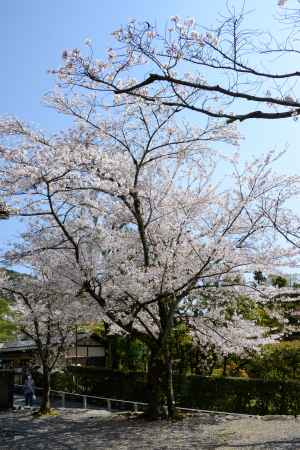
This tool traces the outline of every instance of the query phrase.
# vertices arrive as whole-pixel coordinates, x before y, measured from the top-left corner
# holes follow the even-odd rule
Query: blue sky
[[[208,26],[214,24],[218,11],[224,11],[225,0],[213,0],[209,2],[202,0],[154,0],[150,1],[132,0],[116,0],[112,2],[97,0],[53,0],[49,1],[35,0],[2,0],[0,20],[0,50],[1,60],[0,83],[0,115],[15,115],[49,131],[57,130],[64,126],[63,117],[52,110],[42,105],[41,97],[53,87],[54,79],[47,73],[47,69],[59,67],[62,51],[67,48],[82,47],[85,38],[91,38],[100,58],[113,42],[110,33],[132,17],[164,25],[169,16],[176,15],[185,17],[192,16],[201,24]],[[300,122],[290,120],[271,122],[249,122],[239,127],[246,138],[241,147],[242,153],[246,155],[257,154],[275,147],[279,150],[289,143],[289,150],[280,163],[280,170],[290,173],[299,173],[300,159],[297,142],[299,133]],[[273,17],[276,12],[276,0],[248,0],[249,9],[253,10],[253,23],[256,28],[269,29],[273,27]],[[16,219],[0,222],[0,248],[6,246],[8,242],[16,236],[21,227]],[[236,6],[242,5],[242,0],[233,0]]]

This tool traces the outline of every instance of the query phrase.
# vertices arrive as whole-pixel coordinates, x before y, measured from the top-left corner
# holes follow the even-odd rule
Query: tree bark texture
[[[50,372],[47,368],[43,367],[43,385],[42,398],[40,407],[40,411],[42,414],[46,414],[50,412],[51,407],[50,400]]]
[[[146,414],[147,417],[154,420],[157,419],[174,418],[176,414],[175,402],[173,386],[172,363],[168,350],[168,349],[155,348],[157,349],[152,349],[149,365],[148,374],[148,382],[149,404]]]

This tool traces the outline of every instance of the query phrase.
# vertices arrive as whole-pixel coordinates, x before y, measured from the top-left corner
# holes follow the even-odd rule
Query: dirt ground
[[[124,414],[112,414],[106,411],[93,410],[61,409],[57,410],[60,415],[34,419],[30,411],[18,411],[6,413],[0,413],[0,450],[122,450],[156,450],[217,449],[221,450],[250,449],[269,449],[273,450],[282,449],[300,450],[300,419],[287,416],[267,416],[263,417],[253,416],[238,417],[231,415],[208,414],[204,413],[185,416],[182,421],[172,422],[162,421],[148,422],[137,416],[131,418]]]

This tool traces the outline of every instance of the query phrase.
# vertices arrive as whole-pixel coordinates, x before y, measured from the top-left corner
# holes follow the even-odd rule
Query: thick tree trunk
[[[46,414],[50,412],[51,408],[50,401],[50,373],[48,368],[43,367],[43,385],[42,398],[40,407],[40,411],[42,414]]]
[[[149,405],[145,415],[152,420],[159,419],[174,418],[176,413],[174,394],[173,388],[172,365],[171,359],[169,353],[166,349],[157,349],[152,349],[149,365],[148,375]]]

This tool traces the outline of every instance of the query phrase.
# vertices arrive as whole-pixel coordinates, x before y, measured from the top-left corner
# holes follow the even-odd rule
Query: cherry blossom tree
[[[279,266],[295,263],[299,250],[280,246],[270,221],[264,214],[265,207],[276,203],[278,218],[287,200],[298,192],[298,177],[278,175],[271,171],[272,163],[280,156],[270,153],[243,166],[238,163],[238,154],[229,157],[219,149],[220,145],[238,144],[239,136],[234,126],[210,120],[201,129],[185,122],[179,107],[167,107],[161,104],[150,107],[141,99],[133,103],[130,96],[118,98],[117,107],[110,113],[99,108],[98,96],[55,92],[47,99],[54,107],[75,119],[74,128],[50,137],[14,118],[3,118],[0,123],[1,143],[0,193],[10,210],[29,219],[29,227],[23,238],[6,256],[8,260],[34,266],[36,258],[44,257],[44,265],[53,267],[48,278],[51,285],[59,287],[67,283],[74,295],[88,295],[98,304],[100,316],[119,332],[128,333],[144,342],[151,351],[148,378],[150,401],[148,415],[154,418],[175,414],[170,343],[174,326],[178,321],[186,320],[195,339],[212,343],[227,352],[248,347],[253,348],[264,342],[264,333],[260,328],[234,313],[228,321],[224,305],[232,303],[232,298],[243,292],[260,300],[260,292],[248,287],[241,275],[254,270],[270,271]],[[87,314],[90,308],[88,303],[80,307]],[[194,318],[193,308],[204,313]],[[222,177],[217,170],[222,164]]]
[[[36,358],[42,369],[43,388],[40,412],[44,414],[50,413],[50,378],[52,371],[62,363],[65,352],[74,342],[74,328],[76,324],[83,323],[89,318],[95,318],[95,309],[92,315],[93,305],[90,305],[89,315],[82,307],[82,301],[74,296],[74,292],[64,286],[63,290],[58,288],[57,284],[51,276],[51,272],[44,263],[42,271],[35,269],[34,277],[26,275],[13,279],[2,273],[0,282],[1,290],[8,293],[14,300],[14,321],[19,332],[31,339],[36,344]]]
[[[47,283],[64,292],[65,282],[74,295],[88,295],[80,310],[89,313],[88,299],[94,299],[102,318],[110,323],[115,330],[139,338],[149,347],[151,354],[148,378],[150,397],[149,415],[156,418],[165,416],[165,403],[170,417],[175,414],[170,345],[173,329],[178,321],[185,321],[194,339],[202,346],[209,344],[219,348],[225,354],[256,348],[266,340],[264,330],[239,315],[238,308],[228,318],[227,309],[241,293],[262,302],[267,296],[260,287],[247,286],[247,275],[255,270],[268,274],[278,267],[296,264],[298,255],[297,219],[285,205],[299,190],[299,177],[279,175],[272,171],[272,165],[279,156],[271,152],[242,166],[237,153],[224,151],[228,145],[239,145],[239,136],[235,123],[253,118],[275,119],[299,116],[300,106],[296,91],[299,71],[282,72],[275,66],[260,64],[262,56],[274,51],[272,37],[262,49],[254,34],[243,29],[244,10],[239,14],[229,10],[229,17],[213,31],[202,31],[194,20],[172,17],[163,33],[149,22],[138,23],[134,21],[114,32],[118,48],[108,50],[107,59],[97,60],[90,40],[86,40],[87,52],[82,53],[77,49],[63,51],[63,67],[53,71],[58,77],[57,87],[45,100],[59,112],[70,116],[75,122],[71,129],[49,136],[14,118],[3,118],[0,122],[1,145],[0,194],[7,207],[5,211],[28,218],[29,225],[20,242],[6,255],[6,259],[35,267],[37,258],[45,257],[45,267],[52,267]],[[183,115],[184,109],[202,114],[201,127],[187,122]],[[288,238],[289,248],[276,238],[280,235]],[[280,0],[278,8],[285,11],[286,2]],[[257,103],[264,110],[255,110]]]
[[[172,16],[163,27],[145,21],[140,23],[133,19],[126,25],[116,30],[112,33],[116,40],[115,48],[109,48],[106,57],[98,59],[96,49],[92,48],[92,40],[86,39],[87,51],[82,53],[79,49],[67,50],[63,52],[64,64],[59,69],[52,71],[58,75],[60,85],[76,88],[80,86],[90,92],[112,94],[110,99],[105,95],[102,102],[111,106],[124,93],[131,95],[133,100],[142,99],[150,104],[163,104],[168,106],[182,108],[230,123],[252,119],[268,119],[297,118],[300,113],[299,88],[298,83],[300,73],[295,62],[299,55],[299,7],[294,1],[278,0],[278,19],[285,24],[285,28],[280,31],[282,38],[262,30],[251,29],[246,20],[248,16],[244,1],[240,10],[227,4],[227,12],[222,12],[223,20],[210,30],[205,23],[197,23],[196,19]],[[290,55],[293,57],[292,70],[282,68],[291,66]]]

